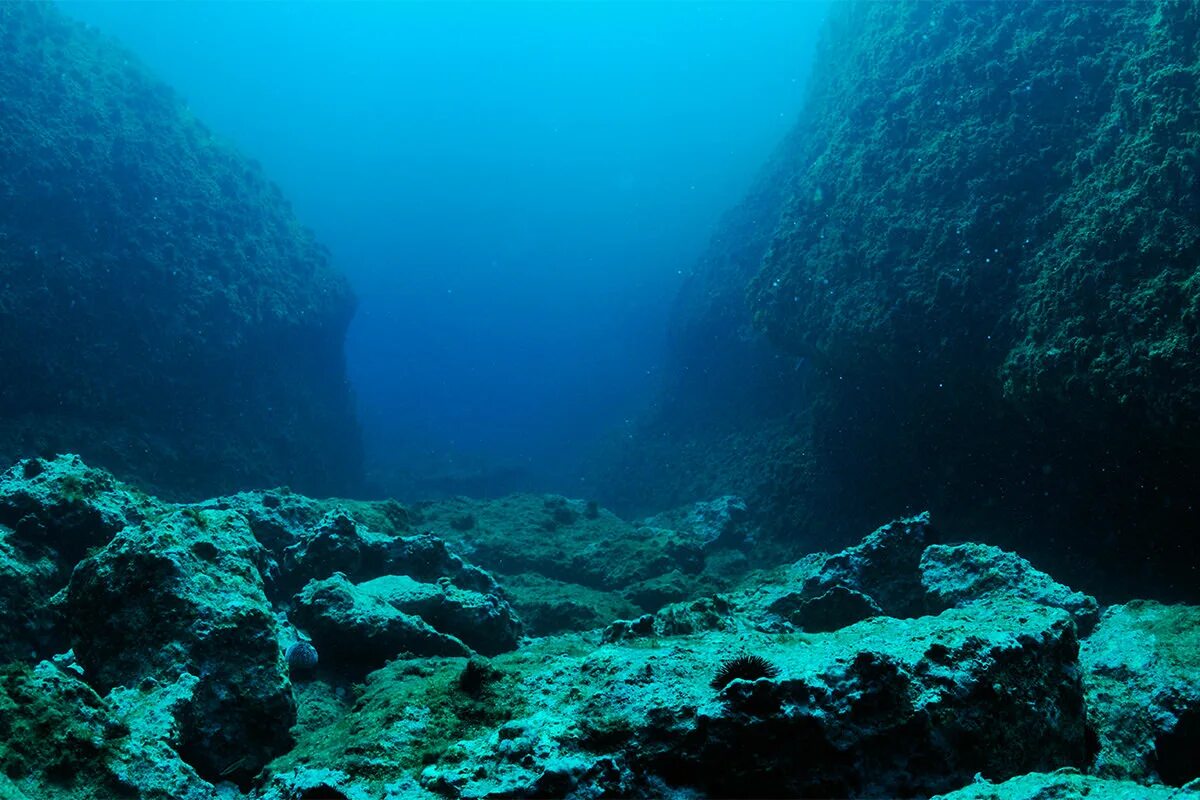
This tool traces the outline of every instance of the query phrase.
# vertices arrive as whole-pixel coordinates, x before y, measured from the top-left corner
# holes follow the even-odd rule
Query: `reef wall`
[[[258,167],[215,138],[168,88],[152,78],[131,54],[62,15],[49,3],[19,3],[0,6],[0,357],[5,379],[0,384],[0,458],[72,451],[167,495],[200,495],[257,485],[288,483],[316,494],[351,491],[361,476],[360,441],[343,364],[342,342],[354,305],[347,281],[331,267],[329,254],[300,226],[283,196]]]
[[[1165,594],[1193,591],[1189,573],[1200,552],[1191,517],[1200,457],[1200,319],[1200,147],[1200,9],[1192,2],[1106,4],[919,2],[835,4],[831,9],[802,118],[779,157],[781,198],[766,245],[757,233],[745,240],[759,257],[752,268],[724,271],[702,264],[713,295],[743,300],[740,309],[783,355],[812,370],[802,392],[776,382],[774,391],[791,397],[792,429],[812,481],[803,501],[811,514],[770,521],[780,533],[803,538],[839,537],[839,524],[813,521],[813,505],[836,507],[842,523],[871,524],[907,509],[931,506],[949,529],[1031,549],[1073,578],[1100,565],[1107,586],[1156,583]],[[782,467],[770,451],[750,450],[727,471],[743,483],[761,482]],[[738,382],[745,367],[733,364],[716,382]],[[689,325],[709,325],[700,303]]]

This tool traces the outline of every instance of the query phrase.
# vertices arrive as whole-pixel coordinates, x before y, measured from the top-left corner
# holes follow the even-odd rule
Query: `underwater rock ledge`
[[[165,503],[68,456],[19,462],[0,476],[0,651],[10,656],[0,667],[0,798],[138,798],[199,800],[328,798],[643,797],[1001,797],[1182,798],[1200,791],[1200,608],[1139,601],[1103,608],[1013,554],[978,542],[948,542],[925,514],[889,522],[840,553],[815,553],[785,564],[757,563],[756,538],[731,497],[630,524],[591,504],[548,495],[424,504],[315,500],[284,490],[243,493],[192,504]],[[566,595],[594,613],[545,617],[548,599]],[[530,636],[521,608],[538,609],[556,631]],[[672,583],[680,596],[670,601],[643,591],[657,579]],[[524,561],[510,560],[521,544],[538,544]],[[641,614],[595,622],[618,607]],[[614,564],[613,553],[638,554],[637,563]]]

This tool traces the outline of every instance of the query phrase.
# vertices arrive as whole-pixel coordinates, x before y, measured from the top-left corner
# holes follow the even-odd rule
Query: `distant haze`
[[[575,460],[647,403],[662,358],[667,310],[680,279],[703,249],[716,218],[735,202],[798,113],[823,5],[800,3],[315,3],[65,2],[63,9],[119,39],[180,93],[207,126],[262,163],[354,284],[361,303],[346,346],[371,464],[378,475],[467,464],[524,466],[532,487],[572,493]]]

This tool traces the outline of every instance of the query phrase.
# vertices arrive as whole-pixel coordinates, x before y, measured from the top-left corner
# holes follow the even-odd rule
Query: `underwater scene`
[[[1200,4],[1197,0],[461,1],[450,2],[11,0],[0,15],[0,800],[421,800],[527,798],[954,798],[958,800],[1200,800]]]

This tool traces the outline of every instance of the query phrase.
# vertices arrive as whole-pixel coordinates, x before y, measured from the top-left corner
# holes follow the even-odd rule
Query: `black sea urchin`
[[[744,654],[723,661],[710,684],[713,688],[718,690],[722,689],[734,680],[739,679],[751,681],[761,678],[772,678],[777,676],[780,672],[779,668],[762,657],[757,655]]]

